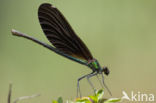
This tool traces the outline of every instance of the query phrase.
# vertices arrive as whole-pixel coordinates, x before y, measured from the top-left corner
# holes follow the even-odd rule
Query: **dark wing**
[[[62,14],[59,10],[50,4],[46,3],[42,4],[41,4],[38,11],[38,15],[39,21],[41,25],[43,31],[50,42],[59,50],[66,54],[70,55],[74,57],[83,59],[88,60],[93,59],[93,58],[89,50],[83,42],[75,33],[73,30],[70,25]]]

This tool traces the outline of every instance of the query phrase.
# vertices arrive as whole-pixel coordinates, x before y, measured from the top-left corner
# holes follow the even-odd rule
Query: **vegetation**
[[[75,101],[71,101],[67,100],[66,103],[116,103],[121,101],[121,99],[119,98],[108,98],[110,99],[103,98],[104,92],[102,89],[100,90],[99,90],[92,96],[84,97],[80,98],[76,98]],[[63,103],[63,101],[62,97],[59,97],[58,100],[55,100],[51,102],[53,103]]]

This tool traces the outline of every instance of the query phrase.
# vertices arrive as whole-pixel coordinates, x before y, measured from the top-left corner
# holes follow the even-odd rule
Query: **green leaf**
[[[85,98],[86,99],[82,99],[76,100],[76,103],[92,103],[89,99]]]
[[[95,103],[99,102],[98,101],[98,100],[97,96],[89,96],[90,99]]]
[[[57,101],[59,103],[63,103],[63,101],[62,97],[59,97]]]
[[[121,99],[119,98],[111,98],[109,99],[103,103],[113,103],[121,101]]]
[[[99,89],[96,93],[96,96],[98,100],[102,99],[102,97],[104,94],[104,92],[102,88],[100,91]]]
[[[52,103],[59,103],[55,100],[53,100]]]

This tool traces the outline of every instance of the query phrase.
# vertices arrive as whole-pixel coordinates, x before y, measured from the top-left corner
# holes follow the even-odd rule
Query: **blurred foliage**
[[[80,98],[76,98],[76,100],[74,101],[68,101],[68,99],[66,103],[115,103],[121,101],[121,99],[119,98],[111,98],[107,99],[103,98],[104,91],[102,89],[97,91],[96,92],[93,96],[84,97]],[[51,102],[53,103],[63,103],[63,101],[62,97],[59,97],[57,101],[55,100]]]

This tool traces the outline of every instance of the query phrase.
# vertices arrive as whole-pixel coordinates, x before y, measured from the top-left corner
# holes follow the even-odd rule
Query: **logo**
[[[122,91],[123,97],[122,95],[122,100],[127,99],[125,100],[133,101],[144,102],[142,101],[147,102],[153,102],[154,100],[154,94],[151,93],[151,94],[144,93],[131,91],[131,93],[129,93],[129,94],[124,91]]]

